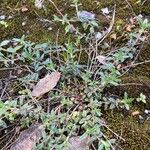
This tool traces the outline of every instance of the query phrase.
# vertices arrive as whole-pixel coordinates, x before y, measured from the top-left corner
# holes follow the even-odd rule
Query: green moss
[[[111,129],[120,136],[125,139],[125,141],[121,140],[119,140],[120,142],[118,143],[120,147],[124,150],[148,150],[150,146],[150,137],[149,133],[150,121],[148,120],[141,124],[137,121],[137,118],[130,115],[130,113],[126,118],[122,113],[122,112],[117,111],[113,111],[107,114],[107,122],[109,126],[110,124],[109,128]],[[114,136],[111,131],[107,131],[106,134],[108,137],[113,138],[114,138]],[[134,110],[138,110],[140,109],[136,109]]]

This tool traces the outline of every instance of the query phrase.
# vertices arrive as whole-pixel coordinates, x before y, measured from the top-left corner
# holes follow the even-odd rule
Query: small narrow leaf
[[[0,44],[1,48],[2,46],[6,46],[10,41],[11,40],[5,40],[1,42]]]

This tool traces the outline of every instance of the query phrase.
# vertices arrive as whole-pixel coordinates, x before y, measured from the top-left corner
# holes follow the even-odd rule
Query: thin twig
[[[120,136],[112,130],[106,125],[103,126],[105,127],[110,131],[117,137],[118,137],[122,140],[125,141],[125,139]]]
[[[110,23],[110,25],[107,32],[103,37],[98,43],[97,45],[100,45],[105,39],[109,34],[111,31],[113,27],[115,20],[116,9],[116,5],[115,4],[114,9],[112,19]]]
[[[136,15],[131,4],[130,4],[128,0],[125,0],[127,4],[130,8],[131,10],[134,15],[135,17]]]
[[[144,64],[149,63],[150,63],[150,60],[148,60],[141,62],[132,64],[121,68],[121,69],[125,69],[133,67]]]

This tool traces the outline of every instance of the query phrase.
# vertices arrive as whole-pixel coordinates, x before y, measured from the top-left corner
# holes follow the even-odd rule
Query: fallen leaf
[[[57,84],[60,78],[60,73],[58,72],[52,72],[51,74],[47,74],[44,78],[41,79],[33,89],[32,93],[31,94],[32,96],[37,97],[41,96],[46,93],[52,90]]]
[[[102,55],[99,55],[95,58],[100,62],[98,63],[105,64],[106,64],[106,57]]]
[[[126,28],[127,33],[128,32],[131,32],[132,31],[131,27],[132,29],[131,25],[128,25]]]
[[[91,136],[88,136],[83,139],[79,138],[81,137],[75,136],[77,137],[73,137],[69,139],[69,145],[67,150],[85,150],[88,146],[91,138],[89,137]]]
[[[35,125],[31,125],[27,130],[23,131],[15,142],[11,147],[10,150],[33,150],[34,147],[37,142],[41,139],[42,135],[43,131],[44,133],[44,128],[39,124],[33,124]]]
[[[0,18],[0,20],[5,20],[6,16],[5,15],[1,15]]]
[[[126,29],[127,32],[130,32],[137,26],[133,25],[127,25],[125,29]]]
[[[140,112],[138,111],[134,111],[133,113],[132,111],[132,116],[136,116],[140,114]]]

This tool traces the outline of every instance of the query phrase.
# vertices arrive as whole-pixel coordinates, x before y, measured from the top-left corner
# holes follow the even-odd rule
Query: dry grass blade
[[[60,78],[60,73],[58,72],[52,72],[51,74],[47,74],[44,78],[41,79],[33,89],[32,93],[31,93],[33,97],[37,97],[41,96],[46,93],[52,90],[57,84]]]
[[[21,133],[19,137],[16,141],[11,147],[10,150],[32,150],[37,142],[41,139],[43,130],[43,127],[41,125],[37,124],[30,126],[29,128]]]

